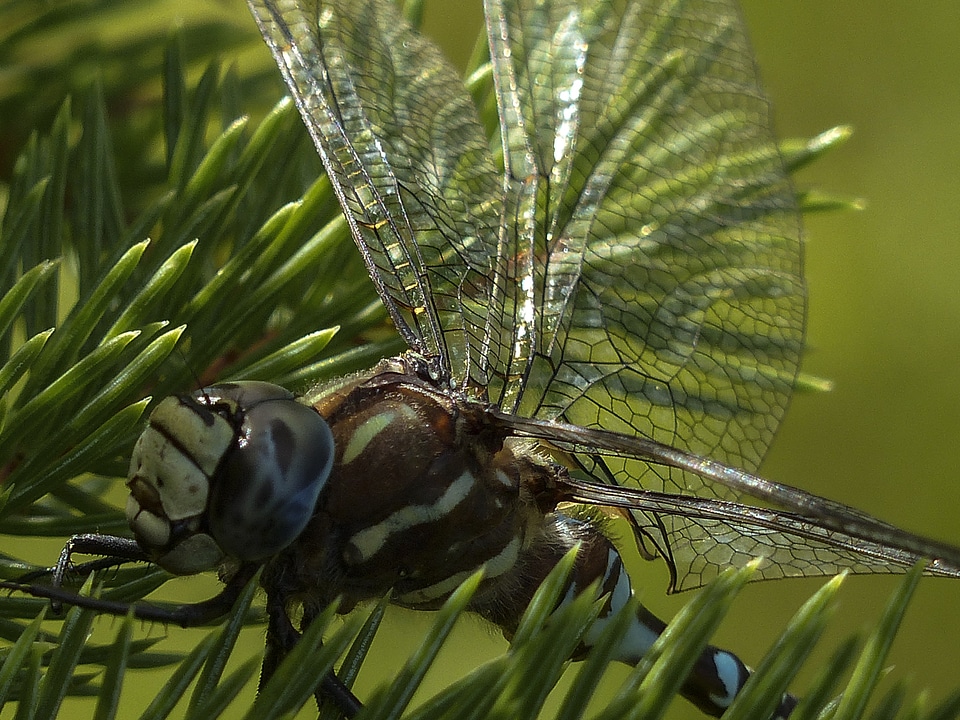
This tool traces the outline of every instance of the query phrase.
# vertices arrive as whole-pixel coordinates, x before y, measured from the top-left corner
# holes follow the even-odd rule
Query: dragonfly
[[[900,572],[924,561],[927,574],[960,578],[960,549],[901,530],[852,508],[754,474],[787,408],[803,350],[805,303],[799,211],[774,136],[739,11],[732,1],[484,0],[497,127],[485,127],[461,80],[430,41],[412,31],[389,0],[249,0],[249,5],[314,141],[372,281],[409,351],[358,374],[325,384],[302,397],[262,382],[219,384],[159,402],[131,456],[127,512],[134,538],[84,534],[70,539],[51,575],[61,585],[76,553],[100,555],[104,564],[147,560],[180,575],[221,568],[226,588],[213,599],[173,611],[135,606],[138,617],[192,625],[223,615],[258,571],[267,599],[266,681],[324,607],[339,598],[341,612],[392,591],[392,602],[413,609],[436,609],[479,567],[486,571],[470,609],[511,635],[540,582],[570,549],[578,551],[561,606],[595,582],[607,594],[603,610],[576,653],[583,655],[633,593],[619,550],[588,506],[600,506],[629,521],[640,554],[667,564],[671,592],[701,587],[724,569],[758,561],[757,578]],[[722,715],[751,674],[733,652],[708,646],[682,690],[706,714]],[[618,659],[636,665],[665,626],[642,605],[619,644]],[[334,675],[318,679],[318,691],[350,716],[361,706]],[[797,699],[785,694],[773,716],[788,717]]]

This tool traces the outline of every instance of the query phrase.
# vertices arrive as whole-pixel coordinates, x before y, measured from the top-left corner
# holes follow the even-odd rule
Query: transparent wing
[[[572,457],[573,476],[558,474],[552,480],[553,500],[596,504],[619,508],[629,514],[641,552],[648,558],[663,557],[671,572],[671,591],[685,590],[703,585],[726,567],[743,565],[752,558],[763,558],[755,579],[826,575],[846,570],[856,573],[899,573],[922,561],[928,574],[960,578],[960,548],[907,532],[851,507],[717,462],[641,437],[507,414],[487,407],[483,411],[490,424],[513,436],[541,440]],[[750,497],[763,503],[763,507],[709,497],[623,486],[622,479],[636,477],[653,468],[681,470],[733,495]]]
[[[505,150],[508,194],[519,218],[536,217],[536,223],[515,225],[517,236],[534,235],[515,244],[532,247],[532,296],[538,311],[535,333],[521,326],[512,335],[531,344],[529,368],[500,390],[501,408],[529,417],[561,417],[572,424],[636,434],[745,467],[755,467],[766,450],[791,393],[803,340],[804,304],[799,217],[769,126],[768,110],[733,2],[700,1],[599,3],[568,0],[487,0],[487,10]]]
[[[517,257],[532,256],[529,274],[517,280],[530,288],[530,300],[538,309],[535,327],[517,323],[512,333],[527,365],[503,374],[504,382],[496,391],[501,407],[516,414],[639,436],[749,470],[758,465],[788,404],[802,348],[805,305],[799,217],[771,132],[769,114],[737,9],[724,1],[622,2],[487,0],[486,5],[505,156],[507,204],[523,222],[515,224]],[[682,470],[615,458],[606,463],[617,483],[646,489],[736,499],[741,492]],[[680,573],[700,562],[698,541],[710,534],[709,525],[665,516],[663,532]],[[596,467],[597,458],[583,456],[584,468]]]
[[[925,562],[927,575],[960,578],[960,550],[904,531],[851,508],[824,500],[818,518],[715,499],[649,492],[640,494],[625,488],[600,488],[574,483],[569,490],[580,500],[618,506],[630,512],[641,551],[648,557],[662,556],[671,570],[671,589],[677,591],[702,586],[724,568],[744,565],[753,559],[761,558],[756,576],[761,579],[833,575],[845,570],[854,573],[903,573],[919,562]],[[683,565],[683,574],[677,574],[677,557],[694,559]],[[676,532],[673,518],[683,525],[684,532]],[[809,496],[818,506],[822,499]]]
[[[389,0],[251,0],[250,7],[295,99],[329,175],[372,278],[399,331],[412,348],[439,359],[448,374],[464,383],[480,359],[469,349],[483,347],[488,310],[497,317],[489,278],[494,274],[501,191],[487,140],[460,79],[433,45],[414,33]]]

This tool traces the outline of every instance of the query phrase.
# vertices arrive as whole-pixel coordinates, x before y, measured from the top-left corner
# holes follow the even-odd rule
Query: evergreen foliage
[[[63,538],[82,532],[126,532],[120,488],[130,450],[153,401],[218,379],[269,379],[295,389],[366,366],[401,349],[357,256],[319,161],[288,99],[264,110],[256,99],[279,95],[280,81],[268,62],[245,75],[216,63],[260,42],[250,18],[197,20],[169,36],[166,26],[143,27],[142,18],[164,6],[159,0],[72,0],[53,4],[19,0],[0,7],[0,57],[7,70],[0,86],[0,472],[1,578],[10,581],[44,561],[29,550],[36,538]],[[115,718],[121,689],[144,668],[169,666],[170,674],[142,717],[287,717],[311,702],[315,679],[336,664],[347,679],[355,677],[383,609],[354,615],[331,631],[331,612],[318,619],[249,709],[230,702],[258,676],[259,658],[243,658],[226,670],[239,631],[261,617],[253,583],[233,611],[185,656],[156,651],[156,640],[128,616],[116,625],[116,639],[107,645],[88,637],[95,613],[77,608],[53,618],[46,600],[0,593],[0,703],[17,704],[17,718],[53,718],[69,696],[96,696],[96,718]],[[548,619],[560,591],[563,566],[542,587],[509,651],[411,711],[410,699],[478,583],[473,577],[441,609],[420,650],[367,701],[370,718],[534,718],[599,606],[589,593]],[[615,698],[594,697],[599,678],[614,653],[615,622],[588,659],[575,668],[559,717],[658,718],[749,573],[727,573],[693,600]],[[793,688],[806,698],[795,717],[861,717],[917,574],[910,575],[863,652],[845,689],[838,678],[856,656],[848,643],[811,688]],[[839,581],[831,581],[803,607],[728,716],[765,718],[800,667],[827,621]],[[80,590],[122,602],[139,599],[169,579],[165,572],[140,568],[111,569]],[[898,689],[873,701],[877,717],[955,718],[960,710],[960,691],[936,709],[908,702]],[[813,159],[845,137],[843,130],[783,145],[791,169]],[[849,205],[844,200],[812,194],[802,197],[808,211]],[[481,96],[485,74],[476,69],[473,88]],[[107,40],[91,30],[111,23]],[[37,54],[40,45],[59,51]]]

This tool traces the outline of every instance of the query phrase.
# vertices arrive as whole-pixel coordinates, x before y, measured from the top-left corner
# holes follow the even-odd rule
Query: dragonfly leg
[[[240,566],[234,575],[217,595],[204,601],[172,607],[153,605],[147,602],[130,603],[83,596],[57,585],[49,586],[27,582],[22,579],[11,581],[0,581],[0,588],[25,593],[34,597],[48,599],[53,607],[60,608],[65,604],[89,609],[102,613],[123,617],[132,610],[134,617],[144,621],[178,625],[182,627],[195,627],[212,622],[226,615],[235,604],[244,587],[256,574],[257,564],[247,563]],[[115,558],[104,558],[107,567],[123,563]],[[94,561],[86,565],[97,565],[100,561]]]
[[[293,626],[288,615],[285,600],[277,593],[268,593],[266,610],[268,618],[265,653],[263,662],[259,687],[262,690],[286,656],[299,640],[302,635]],[[362,708],[362,704],[345,684],[331,670],[319,682],[315,692],[318,708],[324,703],[333,703],[345,718],[353,718]],[[304,610],[303,627],[308,626],[313,617],[305,606]]]
[[[555,513],[545,519],[547,523],[540,538],[529,547],[517,565],[525,578],[505,584],[513,588],[512,599],[497,598],[475,608],[477,612],[500,626],[508,636],[513,633],[524,608],[540,583],[565,553],[577,543],[581,544],[579,554],[570,578],[568,591],[560,602],[561,607],[596,580],[609,599],[597,620],[585,636],[573,659],[581,659],[598,638],[604,626],[627,602],[632,594],[630,580],[618,551],[594,522]],[[706,714],[719,717],[730,705],[751,674],[750,670],[734,653],[712,646],[706,646],[681,691],[682,695]],[[634,623],[622,638],[617,660],[634,666],[640,661],[666,627],[665,623],[644,607],[640,606]],[[773,719],[788,717],[797,703],[796,697],[785,693]]]
[[[52,571],[52,577],[54,584],[58,586],[62,584],[66,574],[72,565],[72,557],[76,554],[83,554],[99,556],[124,562],[138,561],[149,562],[150,558],[140,547],[135,540],[116,536],[92,534],[79,534],[70,538],[62,550],[58,560]]]
[[[134,540],[115,536],[92,534],[79,534],[71,537],[64,546],[55,566],[29,572],[17,578],[21,582],[28,582],[51,575],[55,585],[62,585],[66,575],[73,568],[82,574],[135,561],[150,562],[149,558]],[[74,554],[88,554],[102,556],[96,560],[76,565],[71,561]]]
[[[25,584],[46,576],[50,576],[53,588],[58,589],[63,586],[68,573],[72,568],[83,574],[136,561],[149,562],[150,559],[134,540],[115,536],[92,534],[79,534],[70,538],[64,546],[56,564],[52,567],[27,573],[18,578],[17,582]],[[85,554],[103,556],[96,560],[76,566],[72,561],[74,554]],[[50,597],[51,610],[57,615],[62,611],[62,603],[59,598]]]

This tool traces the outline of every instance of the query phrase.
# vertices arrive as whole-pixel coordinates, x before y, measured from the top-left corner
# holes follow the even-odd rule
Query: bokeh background
[[[960,281],[960,45],[960,4],[945,2],[916,4],[875,0],[866,12],[862,3],[819,0],[744,0],[744,10],[780,137],[809,136],[839,123],[851,124],[856,132],[848,144],[799,174],[798,184],[866,200],[863,211],[819,215],[807,218],[807,271],[810,305],[806,372],[833,380],[832,392],[797,396],[763,470],[769,477],[847,502],[915,531],[960,544]],[[891,679],[910,679],[912,690],[928,687],[934,700],[960,685],[960,582],[928,579],[921,582],[891,657]],[[744,591],[716,642],[735,649],[749,662],[757,662],[801,603],[821,584],[817,580],[757,584]],[[877,617],[897,581],[887,577],[850,578],[842,592],[840,611],[803,678],[810,680],[817,666],[847,634],[865,629]],[[464,621],[423,687],[434,692],[504,649],[504,642],[489,627]],[[424,634],[430,618],[391,610],[360,685],[390,677]],[[427,1],[426,28],[462,66],[482,23],[479,2]],[[227,15],[254,37],[254,23],[239,0],[198,0],[190,5],[172,1],[154,22],[189,22],[199,14]],[[641,567],[635,574],[646,604],[668,617],[688,599],[663,595],[664,573]],[[267,62],[266,50],[254,41],[240,59],[241,70]],[[210,578],[200,585],[178,580],[172,591],[202,596],[216,585]],[[239,656],[247,657],[262,648],[262,630],[253,630]],[[169,628],[170,645],[188,648],[197,635]],[[131,695],[123,700],[132,717],[146,702]],[[160,679],[139,682],[147,698],[154,696]],[[673,717],[697,717],[692,708],[678,703]],[[608,679],[611,691],[624,675],[612,671]]]
[[[912,530],[960,544],[960,473],[955,457],[960,438],[960,194],[960,86],[956,81],[960,56],[954,37],[960,26],[960,6],[952,3],[871,3],[868,12],[857,2],[746,2],[745,12],[781,136],[804,135],[837,123],[853,124],[856,133],[847,146],[801,173],[799,183],[865,199],[864,211],[809,217],[807,224],[807,271],[810,305],[806,370],[835,381],[832,393],[796,397],[764,471],[772,477],[846,501]],[[895,678],[914,678],[913,687],[929,686],[937,698],[956,686],[960,668],[960,637],[955,619],[960,603],[960,583],[929,580],[921,583],[891,658]],[[854,631],[876,615],[891,586],[890,578],[852,578],[844,590],[839,625]],[[758,607],[781,608],[791,603],[789,595],[757,588]],[[775,611],[760,622],[765,630],[778,619]],[[749,624],[751,609],[740,607],[737,615]]]

